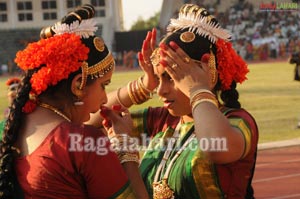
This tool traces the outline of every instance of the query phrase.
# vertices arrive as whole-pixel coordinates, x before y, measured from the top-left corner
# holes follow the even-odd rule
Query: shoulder
[[[246,122],[253,127],[257,128],[257,125],[254,117],[246,110],[242,108],[238,109],[223,107],[221,110],[224,115],[228,118],[238,118],[242,119]]]
[[[69,134],[79,134],[85,136],[105,136],[105,135],[102,130],[95,127],[91,125],[85,125],[83,124],[81,125],[68,122],[64,122],[59,125],[58,126],[55,130],[60,136],[69,136]]]
[[[82,151],[82,149],[86,143],[95,143],[101,139],[103,139],[106,146],[107,146],[109,141],[108,140],[107,136],[101,130],[96,128],[96,127],[88,125],[79,125],[67,122],[63,122],[56,127],[52,135],[53,138],[57,144],[57,145],[62,146],[69,149],[68,151]],[[79,150],[72,150],[72,146],[74,149],[74,147]]]
[[[252,154],[256,151],[259,135],[259,131],[257,125],[257,124],[254,118],[249,112],[244,109],[240,108],[241,109],[228,109],[228,107],[225,111],[223,108],[223,112],[225,116],[229,119],[230,124],[234,127],[239,129],[243,136],[245,140],[245,148],[244,153],[242,157],[244,157],[248,155],[248,154]]]

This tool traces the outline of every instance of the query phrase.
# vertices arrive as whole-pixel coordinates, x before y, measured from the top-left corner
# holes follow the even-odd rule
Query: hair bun
[[[61,23],[71,24],[73,22],[77,20],[81,22],[82,20],[89,19],[94,17],[95,11],[93,6],[89,4],[84,4],[84,5],[77,8],[76,10],[69,13],[61,20]]]
[[[93,18],[95,14],[95,10],[93,6],[89,4],[84,4],[76,9],[75,11],[70,12],[65,16],[58,22],[56,23],[61,23],[70,24],[74,22],[74,21],[78,21],[80,22],[83,20]],[[44,28],[43,28],[40,33],[40,38],[46,39],[47,38],[51,37],[56,33],[53,31],[53,27],[55,26],[49,26]]]

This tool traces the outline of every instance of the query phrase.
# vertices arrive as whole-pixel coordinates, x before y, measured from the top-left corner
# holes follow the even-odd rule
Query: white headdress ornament
[[[173,32],[177,30],[189,28],[189,31],[194,32],[199,35],[204,37],[207,36],[209,40],[213,43],[215,43],[218,39],[222,39],[226,41],[229,41],[231,37],[231,34],[226,30],[220,27],[220,25],[215,23],[208,18],[212,16],[205,16],[197,14],[194,12],[191,12],[187,13],[179,13],[179,15],[177,19],[171,19],[171,21],[167,28],[168,33],[169,32]]]
[[[55,35],[58,35],[66,33],[73,33],[82,37],[83,38],[89,38],[90,36],[94,36],[96,31],[99,28],[96,26],[96,22],[93,17],[92,19],[83,20],[80,22],[77,20],[73,22],[69,25],[65,23],[61,24],[58,23],[54,25],[53,30],[55,33]]]

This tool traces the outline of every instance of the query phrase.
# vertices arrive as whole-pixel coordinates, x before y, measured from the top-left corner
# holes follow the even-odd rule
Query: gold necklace
[[[157,169],[152,186],[153,186],[153,198],[156,199],[173,199],[174,197],[174,191],[169,187],[168,182],[168,178],[172,167],[176,160],[188,145],[194,138],[196,134],[192,133],[179,150],[174,156],[171,160],[168,166],[164,175],[160,181],[158,181],[159,177],[159,176],[164,169],[167,161],[175,144],[176,140],[170,141],[172,140],[169,141],[167,150],[165,152],[161,162]],[[180,130],[181,122],[179,122],[176,127],[173,137],[174,138],[178,137],[179,132]]]
[[[48,104],[40,102],[41,103],[38,103],[39,106],[47,109],[52,111],[58,115],[62,117],[69,122],[71,122],[71,119],[68,117],[63,113],[56,108]]]

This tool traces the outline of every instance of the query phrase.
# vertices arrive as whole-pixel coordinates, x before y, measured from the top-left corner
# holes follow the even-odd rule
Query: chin
[[[173,116],[179,117],[183,115],[178,112],[172,109],[168,109],[169,113]]]
[[[89,114],[82,119],[82,123],[88,122],[90,119],[90,114]]]
[[[177,111],[172,109],[168,109],[169,113],[173,116],[177,117],[181,117],[182,116],[192,114],[190,113],[179,111]]]

